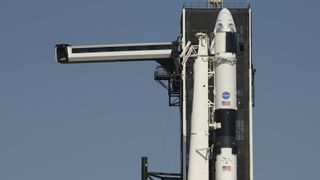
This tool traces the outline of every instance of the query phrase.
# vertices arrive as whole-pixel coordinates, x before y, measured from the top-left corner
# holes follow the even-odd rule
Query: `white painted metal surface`
[[[231,12],[226,8],[223,8],[219,13],[217,18],[215,27],[214,32],[214,33],[221,32],[236,32],[236,28],[234,22]]]
[[[56,49],[56,57],[59,62],[64,63],[72,63],[95,62],[100,62],[98,61],[106,62],[138,60],[147,60],[166,59],[170,59],[172,51],[171,42],[165,42],[163,43],[149,43],[131,44],[97,45],[88,45],[76,46],[66,45],[65,48],[67,49]],[[65,53],[66,57],[64,59],[58,58],[60,54]]]
[[[197,35],[199,40],[198,57],[195,61],[194,66],[194,78],[193,99],[193,103],[191,119],[191,129],[190,142],[189,159],[188,180],[208,180],[209,176],[208,164],[209,160],[208,138],[209,134],[208,119],[209,119],[208,114],[208,55],[209,39],[206,34],[198,33]]]
[[[236,180],[237,178],[237,156],[233,154],[232,153],[232,149],[230,148],[223,148],[221,149],[221,153],[218,157],[217,155],[216,164],[216,179],[219,180]]]
[[[186,100],[187,96],[186,95],[187,91],[186,86],[186,62],[183,62],[182,65],[182,72],[181,76],[182,76],[183,89],[182,94],[183,92],[182,113],[182,151],[181,149],[182,153],[182,180],[187,180],[187,146],[186,148],[187,135],[186,110]],[[182,49],[185,50],[186,48],[186,37],[185,14],[186,10],[184,8],[182,11],[182,18],[183,24],[182,31]]]
[[[215,35],[214,41],[214,45],[215,77],[214,83],[215,91],[215,109],[232,109],[237,110],[237,106],[236,81],[236,56],[235,52],[228,51],[228,46],[231,46],[227,40],[228,33],[235,34],[236,30],[232,16],[228,9],[222,9],[219,14],[217,19],[216,24],[214,31]],[[221,153],[216,155],[215,169],[215,173],[216,180],[237,180],[237,155],[232,153],[232,147],[226,148],[221,148]]]
[[[253,120],[252,116],[253,114],[252,110],[253,104],[253,99],[252,88],[253,90],[252,83],[252,74],[253,68],[251,65],[249,68],[249,107],[249,139],[250,163],[250,180],[252,180],[254,179],[253,172]],[[249,64],[252,65],[252,13],[250,8],[249,11]]]
[[[234,53],[230,53],[226,52],[226,33],[221,32],[216,34],[215,39],[215,44],[214,48],[215,54],[215,84],[216,82],[215,91],[215,109],[237,109],[236,86],[236,58]]]
[[[122,60],[126,61],[131,59],[133,60],[137,60],[142,59],[140,60],[149,59],[153,60],[156,59],[161,59],[170,58],[171,52],[171,50],[152,50],[134,51],[114,52],[107,52],[87,53],[72,53],[71,47],[69,47],[68,50],[69,58],[69,62],[86,62],[91,60],[94,61],[117,61]]]

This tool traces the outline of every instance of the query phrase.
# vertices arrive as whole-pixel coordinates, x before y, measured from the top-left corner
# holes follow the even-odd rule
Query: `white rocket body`
[[[198,57],[194,63],[194,72],[193,70],[194,78],[193,101],[191,120],[191,127],[190,144],[189,157],[188,180],[208,180],[209,176],[209,172],[208,141],[208,132],[209,128],[208,121],[209,117],[208,112],[208,55],[209,39],[206,34],[198,33],[197,35],[199,39]]]
[[[216,180],[236,180],[237,178],[237,156],[234,154],[232,154],[232,148],[222,148],[221,150],[221,154],[216,157],[216,161],[215,165],[216,167],[216,175],[215,173]]]
[[[217,129],[217,145],[219,149],[216,156],[215,169],[215,180],[237,180],[237,157],[235,148],[235,124],[237,109],[236,62],[236,28],[231,14],[228,9],[222,9],[219,13],[214,31],[214,42],[215,78],[214,82],[215,92],[215,121],[221,122],[221,129]]]

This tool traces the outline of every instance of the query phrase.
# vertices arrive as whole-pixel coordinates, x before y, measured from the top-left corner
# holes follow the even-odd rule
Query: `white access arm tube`
[[[153,60],[170,59],[172,52],[172,42],[165,42],[161,43],[150,43],[128,44],[122,44],[100,45],[88,45],[74,46],[66,44],[57,44],[55,50],[56,58],[59,63],[79,63],[102,62],[129,61],[146,60]]]

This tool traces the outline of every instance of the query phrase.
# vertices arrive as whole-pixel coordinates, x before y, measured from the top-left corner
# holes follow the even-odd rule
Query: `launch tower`
[[[225,124],[218,119],[216,114],[220,113],[217,103],[219,95],[216,74],[218,57],[215,43],[219,43],[216,27],[219,13],[228,12],[232,13],[234,28],[230,36],[229,30],[223,37],[226,44],[231,43],[233,48],[225,48],[226,52],[231,52],[235,58],[228,60],[232,65],[236,63],[236,71],[235,78],[236,84],[231,93],[227,89],[221,94],[223,99],[235,98],[230,112],[233,112],[232,107],[238,113],[228,113],[220,116],[225,117],[229,116],[234,119],[234,127],[230,128],[232,132],[226,132],[234,135],[233,141],[225,140],[232,146],[232,154],[236,154],[236,159],[232,162],[236,162],[236,174],[230,180],[253,180],[253,143],[252,108],[254,104],[254,78],[255,70],[252,63],[252,17],[249,3],[230,3],[219,0],[210,0],[209,3],[186,3],[181,12],[181,32],[176,41],[171,42],[153,43],[97,45],[85,45],[75,46],[67,44],[56,44],[56,58],[58,62],[63,64],[125,61],[155,61],[159,63],[153,78],[168,90],[169,100],[169,105],[179,107],[181,116],[180,123],[181,140],[180,147],[181,151],[180,156],[181,162],[180,173],[149,172],[147,156],[142,158],[141,171],[141,180],[158,178],[164,180],[189,180],[188,173],[191,167],[198,170],[197,165],[189,163],[202,161],[190,159],[193,150],[204,157],[206,162],[199,162],[207,166],[199,169],[208,169],[207,178],[202,180],[229,180],[216,178],[217,168],[213,162],[222,157],[217,157],[222,150],[218,148],[221,144],[216,131],[225,128]],[[208,128],[203,135],[204,139],[198,137],[191,140],[196,126],[192,125],[197,117],[196,113],[202,114],[207,124],[201,124],[199,128]],[[211,146],[193,149],[194,139],[198,139],[196,145],[200,142]],[[231,166],[221,166],[222,171],[231,171]],[[205,78],[197,76],[204,68]],[[205,109],[196,107],[200,103],[205,103]],[[223,101],[224,105],[231,107],[230,101]],[[197,63],[198,59],[205,63]],[[220,43],[219,47],[227,46]]]

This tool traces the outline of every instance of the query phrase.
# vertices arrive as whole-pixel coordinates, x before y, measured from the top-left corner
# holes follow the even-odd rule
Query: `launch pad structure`
[[[252,108],[254,105],[254,76],[255,70],[252,63],[252,39],[251,8],[229,8],[229,9],[233,16],[238,31],[237,34],[237,92],[238,102],[238,114],[236,122],[236,140],[238,148],[238,180],[253,180],[253,175],[252,132]],[[210,34],[213,30],[215,22],[211,19],[216,19],[220,9],[200,8],[188,8],[188,6],[182,10],[182,35],[183,33],[182,46],[184,46],[189,40],[193,45],[198,43],[196,38],[193,34],[199,31]],[[186,144],[182,143],[182,149],[186,150],[186,156],[188,156],[189,143],[188,139],[190,136],[190,124],[192,104],[193,80],[192,72],[193,70],[193,61],[189,59],[184,66],[185,70],[185,73],[182,78],[185,79],[183,86],[185,90],[182,97],[183,101],[182,110],[183,138],[184,136]],[[213,94],[209,94],[209,99],[214,103]]]
[[[189,155],[191,130],[191,122],[194,97],[194,68],[195,60],[198,56],[198,48],[199,41],[195,34],[200,33],[206,34],[211,38],[213,32],[215,27],[217,16],[223,7],[196,3],[184,4],[181,15],[181,33],[176,41],[161,43],[147,43],[131,44],[74,46],[67,44],[60,44],[56,45],[56,58],[58,62],[63,64],[74,63],[87,63],[104,62],[127,61],[155,61],[160,64],[156,69],[153,78],[168,90],[169,100],[169,106],[176,106],[180,108],[180,133],[181,137],[180,146],[180,156],[181,161],[180,172],[176,173],[149,172],[148,167],[148,161],[147,157],[142,157],[141,166],[141,180],[154,179],[156,178],[164,180],[188,180]],[[235,122],[235,140],[237,148],[237,180],[253,180],[253,128],[252,109],[254,105],[254,78],[255,70],[252,63],[252,16],[249,4],[229,4],[224,3],[224,8],[228,8],[232,15],[237,30],[236,35],[237,42],[235,47],[237,61],[236,72],[237,85],[236,89],[237,99],[237,116]],[[208,81],[208,103],[212,105],[215,101],[214,86],[214,63],[208,63],[208,69],[210,73]],[[210,117],[208,121],[213,126],[214,117]],[[213,116],[214,106],[209,111],[209,116]],[[216,180],[214,176],[210,175],[210,180]],[[211,169],[210,173],[215,173]]]

